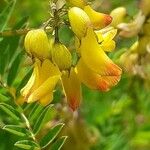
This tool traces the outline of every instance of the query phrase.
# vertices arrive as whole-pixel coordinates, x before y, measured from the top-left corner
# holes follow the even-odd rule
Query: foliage
[[[92,91],[83,85],[83,101],[78,114],[76,112],[72,113],[64,101],[63,94],[58,86],[55,92],[53,104],[44,107],[40,104],[37,103],[20,105],[21,101],[19,91],[27,82],[32,72],[32,68],[24,63],[25,61],[25,55],[23,45],[23,36],[13,35],[15,36],[0,36],[0,43],[0,108],[0,150],[23,149],[44,149],[57,150],[62,149],[66,150],[72,148],[72,150],[132,150],[150,150],[150,123],[149,119],[150,111],[150,100],[149,83],[144,79],[139,76],[124,72],[120,83],[109,92],[102,92]],[[48,1],[38,1],[34,0],[18,1],[0,0],[0,31],[21,29],[29,27],[28,22],[30,23],[30,27],[38,27],[48,16]],[[127,21],[134,17],[138,11],[137,2],[136,0],[129,0],[125,1],[115,0],[111,0],[101,1],[101,7],[96,6],[100,1],[98,0],[93,2],[93,6],[100,10],[108,13],[113,9],[119,6],[123,6],[127,8],[128,15]],[[137,37],[132,37],[130,38],[117,38],[117,49],[109,56],[117,63],[119,62],[119,58],[137,39]],[[60,41],[71,47],[73,42],[74,41],[70,41],[73,35],[72,31],[66,26],[62,26],[59,31]]]

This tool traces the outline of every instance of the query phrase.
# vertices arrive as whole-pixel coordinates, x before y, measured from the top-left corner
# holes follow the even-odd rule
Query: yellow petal
[[[34,65],[33,73],[32,74],[29,80],[25,86],[21,89],[21,94],[25,99],[26,101],[28,97],[32,92],[33,91],[38,87],[39,83],[39,74],[40,70],[39,72],[41,64],[40,60],[36,59]]]
[[[68,13],[69,17],[70,24],[73,31],[79,39],[80,39],[85,36],[87,29],[87,28],[91,23],[91,22],[87,14],[81,9],[77,7],[72,7],[69,11]]]
[[[78,78],[80,79],[82,83],[83,83],[89,88],[94,90],[107,91],[109,90],[109,86],[108,82],[103,79],[100,75],[94,72],[90,69],[87,66],[83,61],[82,58],[81,58],[78,63],[76,67],[76,70]]]
[[[66,95],[69,106],[71,107],[74,112],[79,106],[82,98],[81,93],[81,86],[80,81],[79,81],[77,76],[74,70],[74,68],[72,68],[70,72],[71,73],[65,72],[62,76],[62,82],[65,94]]]
[[[115,41],[112,40],[108,42],[102,42],[102,44],[100,46],[104,51],[109,52],[113,51],[115,49],[116,45]]]
[[[92,23],[94,29],[100,29],[105,27],[111,23],[112,21],[112,17],[108,15],[101,13],[97,12],[94,10],[88,5],[84,7],[84,11],[86,12],[90,19]]]
[[[72,6],[76,6],[77,7],[84,8],[87,4],[86,0],[65,0]]]
[[[98,40],[98,44],[99,43],[101,48],[105,51],[110,52],[114,50],[116,46],[115,41],[112,40],[115,36],[117,33],[117,29],[112,29],[107,32],[103,34],[102,33],[100,30],[95,32],[97,36]]]
[[[116,35],[117,33],[117,29],[113,29],[109,31],[104,34],[103,35],[104,41],[108,42],[109,41],[113,39]]]
[[[41,84],[45,81],[50,77],[57,75],[61,75],[61,72],[60,72],[58,67],[53,64],[49,59],[45,59],[42,64],[40,71],[40,84]]]
[[[44,106],[45,106],[52,102],[53,98],[53,92],[51,92],[49,93],[40,99],[39,102]]]
[[[38,88],[30,95],[27,101],[28,103],[33,102],[39,100],[44,96],[48,94],[48,93],[53,91],[60,77],[59,75],[51,77],[50,77]]]
[[[28,32],[25,38],[24,44],[25,46],[26,51],[31,55],[32,53],[32,55],[41,59],[47,58],[51,58],[51,52],[48,38],[44,30],[42,29],[35,29],[37,30],[32,30]]]
[[[102,48],[98,44],[96,36],[93,30],[94,29],[89,28],[87,31],[87,35],[83,38],[82,37],[80,49],[81,53],[81,56],[86,65],[91,69],[97,73],[101,75],[120,75],[122,71],[121,72],[121,68],[120,68],[112,62],[110,58],[106,55]]]

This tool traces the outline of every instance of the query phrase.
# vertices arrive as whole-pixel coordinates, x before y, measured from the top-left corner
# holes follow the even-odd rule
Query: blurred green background
[[[90,90],[83,85],[83,100],[79,114],[80,116],[78,120],[72,119],[71,111],[68,117],[68,111],[62,109],[61,112],[57,112],[53,115],[58,118],[62,117],[66,125],[64,133],[70,135],[63,149],[66,150],[150,150],[150,90],[148,86],[145,86],[145,81],[139,77],[124,73],[123,74],[122,78],[118,85],[106,93],[94,91]],[[29,16],[27,26],[36,28],[40,26],[43,22],[47,20],[49,15],[48,12],[49,7],[48,4],[48,0],[40,0],[42,1],[34,0],[17,0],[15,8],[9,21],[8,29],[15,25],[20,19],[24,17]],[[113,9],[119,6],[123,6],[127,8],[128,15],[132,18],[138,11],[137,0],[99,0],[94,6],[102,12],[109,13]],[[18,140],[18,137],[10,134],[0,128],[0,150],[13,150],[14,148],[13,144]],[[119,39],[117,42],[117,46],[116,51],[111,54],[112,59],[117,62],[116,58],[115,53],[121,49],[130,47],[134,43],[135,37],[130,39]],[[59,33],[61,39],[64,43],[69,45],[69,40],[73,34],[66,27],[62,27]],[[22,69],[20,65],[18,68],[17,77],[13,83],[16,88],[23,78],[29,68]],[[9,124],[11,121],[7,115],[0,111],[0,125],[3,126],[3,124]],[[61,103],[61,93],[58,89],[55,93],[54,103]],[[22,63],[24,60],[23,44],[20,41],[18,51],[21,51],[21,59],[18,63]],[[0,0],[0,12],[2,11],[9,1],[10,0]],[[0,102],[3,101],[3,97],[0,95]],[[95,5],[98,3],[102,4],[99,6]],[[6,79],[5,74],[2,78]],[[4,20],[0,20],[0,25],[2,21]]]

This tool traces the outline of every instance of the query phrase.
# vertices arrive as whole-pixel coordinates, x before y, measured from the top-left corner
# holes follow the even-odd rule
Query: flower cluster
[[[62,84],[69,106],[74,110],[76,110],[80,104],[82,98],[81,89],[81,83],[85,84],[85,85],[91,89],[103,91],[108,91],[112,87],[117,84],[120,79],[122,71],[106,54],[105,52],[111,52],[115,47],[115,42],[113,39],[117,33],[117,30],[112,27],[106,27],[112,22],[112,17],[108,15],[101,13],[97,12],[90,7],[86,1],[82,0],[66,0],[67,4],[72,7],[69,7],[68,16],[71,28],[74,33],[76,51],[78,58],[75,67],[72,63],[72,56],[68,48],[63,44],[53,38],[49,39],[47,35],[43,29],[32,30],[28,32],[25,38],[25,48],[28,54],[33,58],[34,62],[34,67],[32,75],[30,79],[26,85],[21,91],[22,97],[23,95],[25,101],[29,103],[31,102],[38,101],[42,104],[46,105],[52,101],[53,97],[53,92],[58,81],[60,80]]]

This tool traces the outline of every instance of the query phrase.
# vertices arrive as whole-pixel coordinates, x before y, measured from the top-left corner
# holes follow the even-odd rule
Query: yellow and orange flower
[[[79,56],[79,60],[76,62],[76,66],[72,68],[72,57],[70,52],[64,44],[57,42],[49,42],[48,38],[44,30],[40,29],[31,31],[26,35],[25,40],[25,48],[27,52],[34,58],[34,67],[32,75],[30,79],[26,85],[21,91],[22,96],[23,96],[25,101],[29,103],[31,102],[38,101],[42,104],[46,105],[52,101],[53,97],[53,92],[58,81],[61,80],[62,86],[67,99],[69,105],[73,111],[77,109],[81,102],[82,97],[81,90],[81,83],[85,84],[89,88],[94,90],[107,91],[109,90],[119,82],[121,76],[122,70],[106,55],[105,51],[110,52],[115,49],[115,42],[113,39],[117,33],[117,30],[112,27],[104,28],[111,23],[112,19],[109,15],[97,12],[90,7],[86,1],[82,0],[72,0],[74,1],[66,0],[74,6],[77,6],[69,9],[68,15],[72,31],[75,33],[75,43],[76,51]]]

